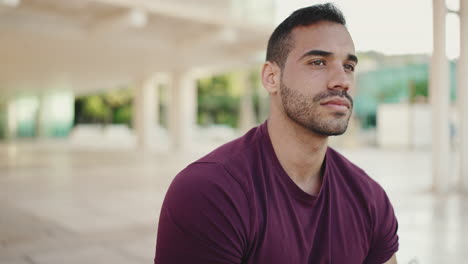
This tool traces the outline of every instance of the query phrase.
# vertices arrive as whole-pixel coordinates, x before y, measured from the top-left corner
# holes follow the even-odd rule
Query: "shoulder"
[[[234,161],[238,160],[239,156],[247,156],[251,154],[256,151],[263,137],[262,127],[261,126],[250,129],[245,135],[223,145],[219,147],[197,161],[198,162],[215,162],[226,165]]]
[[[248,179],[246,179],[246,174],[241,172],[248,168],[254,154],[258,152],[258,145],[261,138],[259,128],[254,128],[245,135],[237,139],[223,145],[196,161],[190,164],[176,175],[169,188],[167,196],[183,197],[180,199],[187,199],[186,195],[195,196],[205,196],[207,193],[212,199],[216,199],[216,195],[222,195],[229,191],[233,195],[241,194],[243,198],[248,197],[249,189]]]
[[[394,218],[394,214],[392,205],[384,189],[377,181],[372,178],[362,169],[334,150],[330,148],[327,153],[330,158],[330,162],[327,161],[327,165],[331,165],[329,169],[336,173],[333,175],[336,188],[339,188],[342,195],[346,195],[348,200],[360,204],[366,212],[371,225],[375,227],[382,221],[385,221],[384,218]]]
[[[222,164],[214,162],[195,162],[184,169],[174,178],[166,194],[161,210],[158,225],[158,232],[156,256],[158,262],[185,263],[190,259],[190,263],[240,263],[245,245],[250,233],[250,204],[241,185],[228,173]]]
[[[371,177],[361,168],[352,162],[332,148],[328,148],[327,155],[327,166],[333,167],[330,170],[338,171],[338,174],[343,182],[352,189],[354,193],[358,193],[363,196],[366,200],[372,204],[375,200],[375,198],[385,195],[385,191],[379,183]]]
[[[178,174],[176,176],[169,187],[163,203],[161,214],[170,215],[171,220],[188,229],[195,229],[200,228],[194,225],[213,223],[224,217],[228,218],[230,223],[225,226],[236,226],[240,224],[245,227],[248,226],[249,215],[250,211],[250,203],[243,186],[227,172],[222,164],[211,162],[196,162],[188,166]]]
[[[243,187],[248,189],[251,184],[249,176],[253,175],[256,167],[258,167],[259,162],[261,162],[264,144],[263,144],[265,137],[261,126],[249,130],[244,136],[243,136],[221,146],[195,162],[191,165],[200,166],[221,166],[227,175],[235,180]],[[218,164],[216,165],[206,165],[208,164]]]
[[[244,187],[228,172],[223,164],[216,162],[193,162],[175,176],[169,188],[166,197],[178,197],[183,200],[204,199],[216,200],[218,195],[222,195],[228,191],[226,190],[241,192],[241,195],[244,196]]]
[[[370,237],[370,250],[364,263],[382,263],[389,259],[398,249],[398,234],[397,236],[398,224],[393,207],[384,189],[363,170],[351,162],[333,149],[329,148],[327,154],[330,159],[330,169],[337,173],[336,181],[339,182],[340,190],[348,195],[349,201],[354,201],[364,206],[369,220],[371,230]]]

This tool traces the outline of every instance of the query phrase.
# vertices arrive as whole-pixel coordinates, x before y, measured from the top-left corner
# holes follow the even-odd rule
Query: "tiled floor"
[[[154,252],[158,215],[165,191],[173,176],[190,161],[200,156],[212,147],[207,146],[192,153],[166,153],[162,152],[144,153],[122,149],[102,150],[70,147],[66,144],[33,144],[25,143],[14,145],[3,143],[0,148],[0,263],[10,264],[101,263],[152,263]],[[428,151],[384,151],[376,149],[344,149],[343,153],[363,168],[386,189],[394,205],[400,225],[400,240],[399,263],[468,263],[468,196],[454,193],[442,196],[436,196],[430,192],[430,157]]]

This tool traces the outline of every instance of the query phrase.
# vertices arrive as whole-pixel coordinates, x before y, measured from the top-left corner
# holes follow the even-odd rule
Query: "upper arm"
[[[182,263],[197,263],[241,264],[247,244],[249,231],[249,206],[244,190],[221,165],[213,163],[193,164],[180,173],[173,181],[167,193],[162,208],[158,228],[155,263],[161,264]]]
[[[397,233],[398,229],[398,223],[392,206],[386,194],[383,189],[379,188],[374,200],[371,216],[373,221],[371,245],[367,256],[364,263],[374,264],[375,263],[396,263],[396,259],[394,255],[398,249],[399,245],[399,241]]]
[[[386,262],[382,264],[397,264],[396,256],[395,254]]]

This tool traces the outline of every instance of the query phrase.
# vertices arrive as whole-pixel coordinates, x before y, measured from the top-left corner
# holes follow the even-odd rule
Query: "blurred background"
[[[261,85],[259,77],[268,38],[277,24],[297,8],[327,1],[226,0],[0,0],[0,263],[153,263],[159,212],[167,187],[178,171],[216,147],[237,137],[266,120],[269,110],[268,95]],[[362,168],[383,186],[393,203],[399,222],[400,249],[397,255],[400,263],[465,263],[468,258],[468,60],[468,0],[415,0],[411,1],[337,0],[336,4],[344,13],[358,53],[357,87],[354,92],[355,108],[348,131],[342,136],[330,138],[330,144]]]

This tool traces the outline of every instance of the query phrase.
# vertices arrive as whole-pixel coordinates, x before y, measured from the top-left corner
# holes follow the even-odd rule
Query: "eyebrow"
[[[311,56],[316,56],[329,57],[333,55],[333,53],[331,52],[320,50],[310,50],[302,55],[299,59],[300,60],[306,57]],[[348,60],[355,62],[356,64],[358,63],[358,59],[357,56],[352,54],[348,54],[347,59]]]

